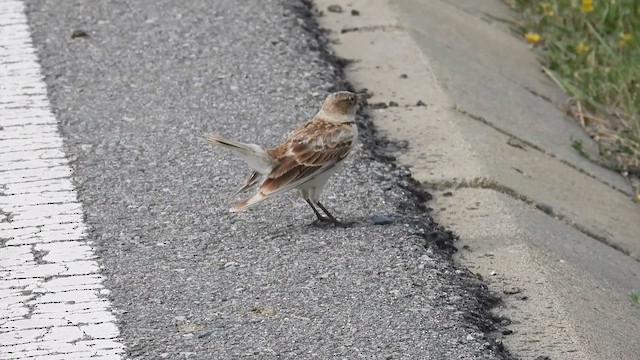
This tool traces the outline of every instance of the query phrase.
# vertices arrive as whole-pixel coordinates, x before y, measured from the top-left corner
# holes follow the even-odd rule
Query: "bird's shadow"
[[[296,227],[304,229],[317,229],[321,230],[332,229],[344,229],[346,230],[356,228],[363,228],[373,226],[380,226],[393,225],[399,223],[399,216],[396,214],[376,214],[367,216],[368,215],[352,218],[338,219],[339,223],[328,221],[322,221],[316,220],[298,225]]]

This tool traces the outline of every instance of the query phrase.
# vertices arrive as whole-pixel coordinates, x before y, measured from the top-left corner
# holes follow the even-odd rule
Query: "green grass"
[[[572,147],[583,157],[590,160],[590,157],[588,153],[586,152],[585,151],[582,146],[582,141],[581,139],[580,139],[573,140],[572,145]]]
[[[545,73],[574,98],[568,110],[599,144],[601,153],[612,168],[640,176],[640,0],[635,0],[504,0],[522,15],[522,21],[517,23],[516,31],[533,45],[540,56]],[[574,146],[579,151],[583,148]]]
[[[636,293],[637,292],[632,292],[630,295],[630,299],[633,305],[638,307],[639,309],[640,307],[640,294]]]

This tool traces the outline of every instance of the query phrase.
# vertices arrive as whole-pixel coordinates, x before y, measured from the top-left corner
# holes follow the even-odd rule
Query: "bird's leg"
[[[323,205],[319,202],[317,202],[317,204],[327,216],[330,221],[335,222],[339,222]]]
[[[317,204],[320,208],[327,216],[329,218],[326,220],[340,227],[348,227],[354,223],[345,223],[338,220],[319,202],[317,202]]]
[[[315,220],[313,224],[316,224],[317,222],[321,222],[323,223],[329,221],[329,219],[321,215],[320,213],[313,204],[310,200],[306,199],[306,202],[309,204],[316,215],[318,219],[316,221]]]

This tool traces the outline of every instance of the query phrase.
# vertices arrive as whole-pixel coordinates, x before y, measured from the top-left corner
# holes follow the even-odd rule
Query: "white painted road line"
[[[71,171],[62,149],[62,139],[58,132],[56,120],[51,111],[35,49],[32,44],[23,3],[13,0],[0,0],[0,359],[121,359],[125,347],[118,341],[119,331],[106,294],[110,292],[103,287],[98,264],[90,243],[86,241],[82,210],[70,179]]]

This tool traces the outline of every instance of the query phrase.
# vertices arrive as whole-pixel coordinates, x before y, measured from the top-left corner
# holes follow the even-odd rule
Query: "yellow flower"
[[[640,202],[640,194],[639,192],[636,196],[636,201]]]
[[[582,5],[581,7],[583,12],[589,13],[590,12],[594,11],[593,2],[593,0],[582,0]]]
[[[624,46],[625,45],[632,40],[632,35],[629,33],[621,33],[620,35],[619,44],[620,46]]]
[[[535,33],[527,32],[524,36],[527,41],[531,43],[537,43],[541,40],[541,36],[539,34]]]
[[[579,55],[587,52],[588,50],[589,52],[589,46],[586,45],[582,42],[581,42],[577,45],[576,49],[576,53]]]
[[[551,17],[555,15],[555,13],[550,3],[548,2],[544,2],[540,4],[540,5],[544,14]]]

